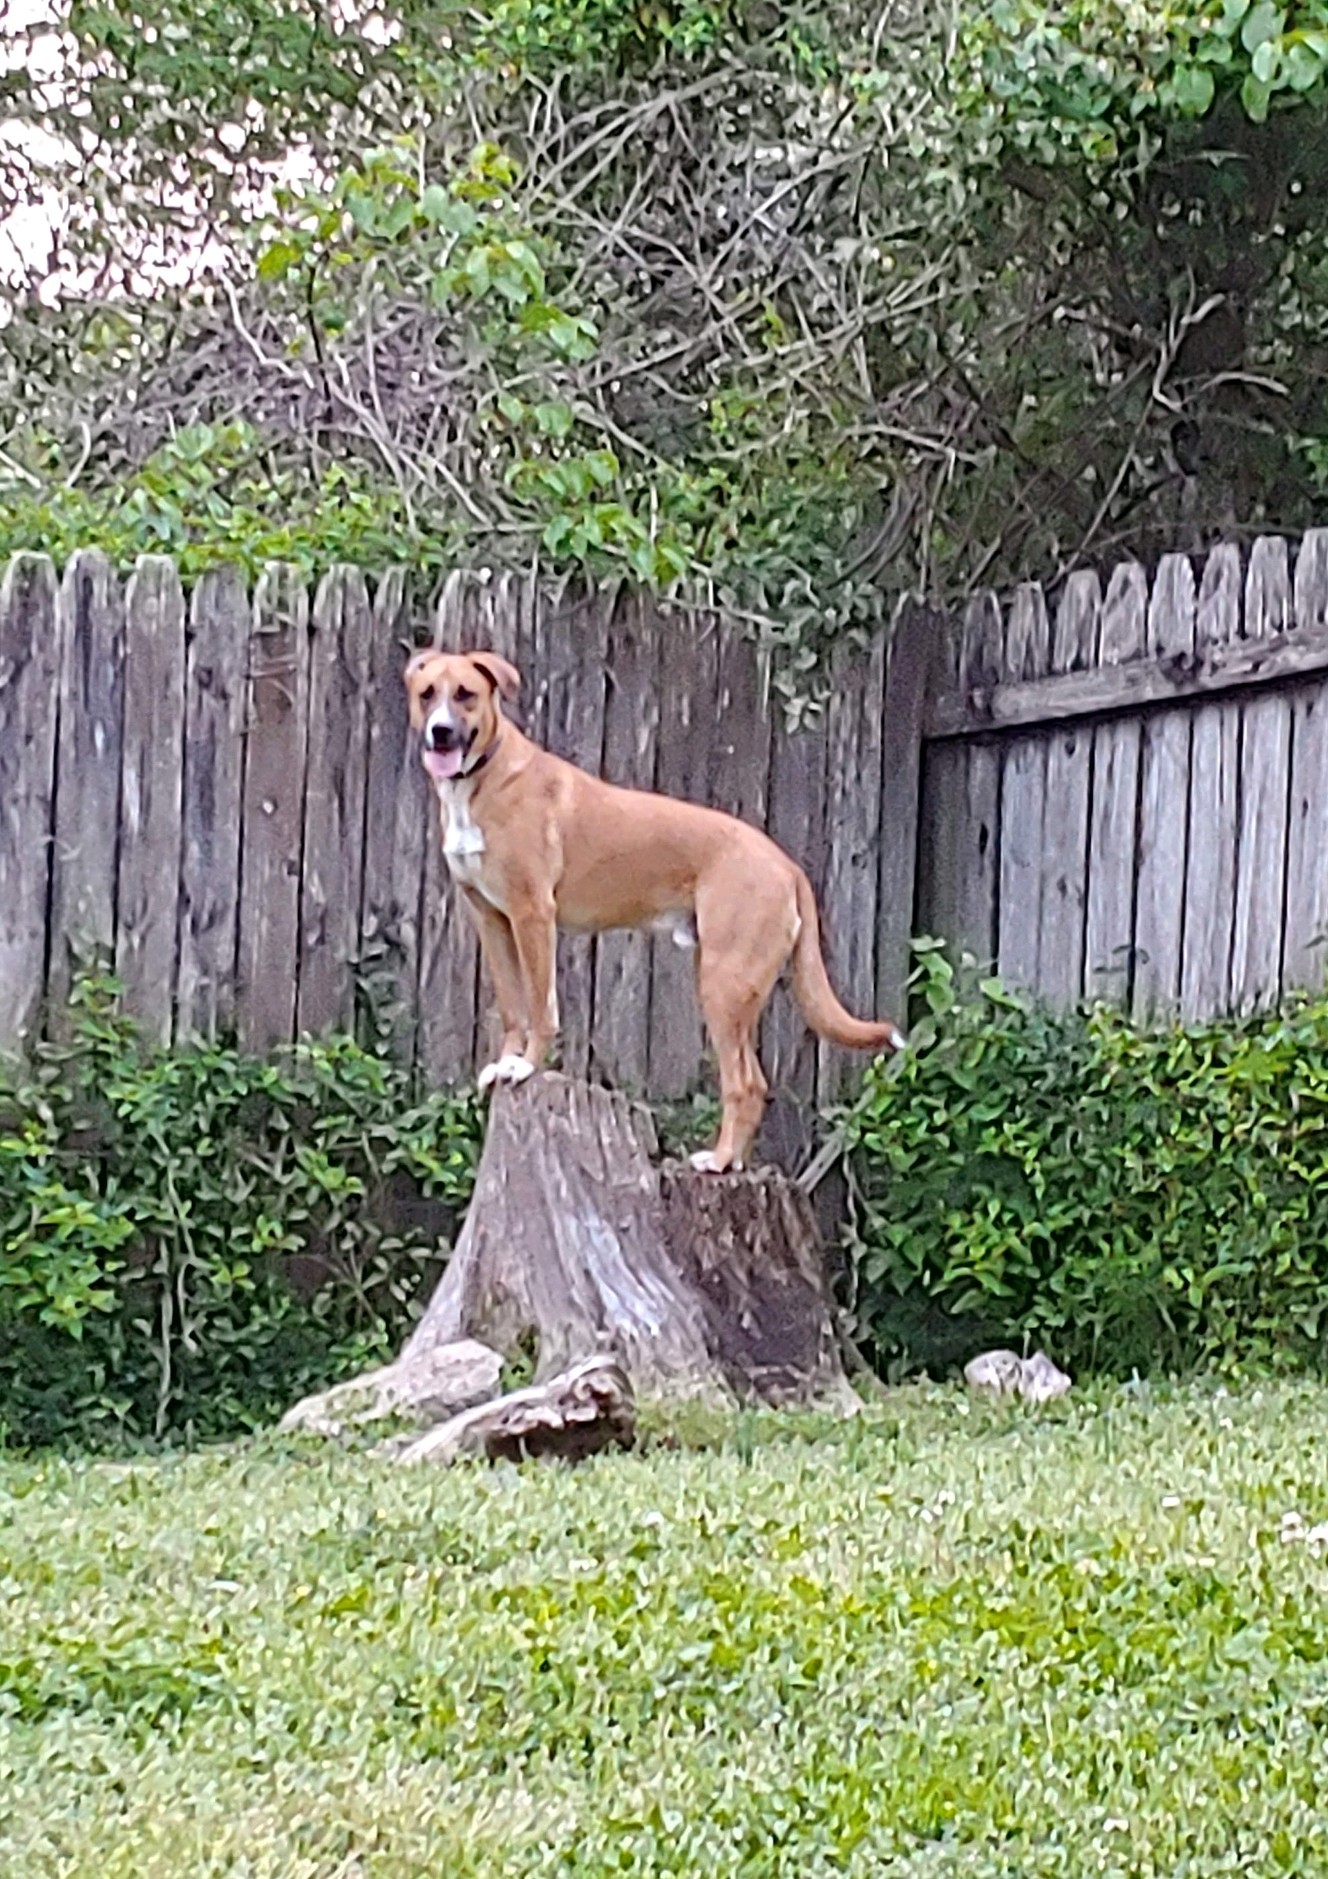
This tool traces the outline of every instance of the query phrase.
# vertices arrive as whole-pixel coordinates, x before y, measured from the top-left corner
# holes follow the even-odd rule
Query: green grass
[[[956,1391],[908,1390],[845,1429],[755,1417],[711,1433],[711,1444],[558,1469],[405,1472],[357,1456],[267,1444],[129,1463],[0,1458],[0,1872],[8,1877],[369,1879],[553,1874],[815,1875],[1198,1875],[1325,1871],[1322,1795],[1328,1782],[1328,1550],[1304,1534],[1328,1516],[1328,1389],[1283,1385],[1088,1394],[1037,1416],[970,1405]]]

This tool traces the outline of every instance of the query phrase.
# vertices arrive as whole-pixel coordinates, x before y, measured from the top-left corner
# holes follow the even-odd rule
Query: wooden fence
[[[596,772],[718,804],[765,826],[810,868],[827,910],[827,947],[841,992],[860,1010],[900,1007],[910,931],[924,663],[936,630],[919,615],[886,644],[842,658],[832,706],[817,726],[789,736],[776,729],[750,643],[705,615],[655,620],[647,603],[622,593],[586,598],[512,577],[452,576],[433,622],[411,617],[399,573],[370,586],[357,571],[333,569],[311,595],[289,569],[269,568],[250,593],[234,571],[206,575],[187,599],[172,561],[145,557],[122,589],[101,554],[81,551],[58,576],[45,557],[17,556],[0,585],[0,1052],[21,1051],[82,960],[110,960],[149,1036],[162,1039],[232,1032],[254,1049],[359,1021],[363,994],[394,1014],[394,1044],[434,1083],[469,1074],[492,1032],[471,926],[445,881],[433,802],[407,730],[401,668],[411,644],[489,645],[510,655],[528,676],[520,717],[536,738]],[[560,947],[563,1063],[667,1098],[694,1085],[702,1057],[691,960],[668,942],[617,934]],[[825,1097],[843,1071],[840,1053],[816,1049],[781,993],[767,1021],[766,1056],[786,1095]]]
[[[950,669],[927,703],[922,774],[917,923],[996,963],[1003,978],[1063,1005],[1087,996],[1111,998],[1145,1018],[1177,1013],[1194,1019],[1271,1004],[1283,990],[1324,984],[1328,930],[1328,531],[1312,531],[1294,554],[1282,538],[1259,539],[1244,560],[1235,546],[1220,546],[1198,565],[1182,554],[1164,556],[1152,580],[1133,562],[1116,567],[1104,589],[1091,572],[1067,580],[1052,620],[1040,587],[1022,587],[1004,610],[988,595],[975,600],[954,640]]]
[[[45,557],[17,556],[0,582],[0,1052],[22,1050],[82,959],[109,959],[149,1035],[162,1039],[233,1032],[252,1049],[362,1021],[365,999],[391,1014],[395,1045],[433,1082],[467,1075],[492,1034],[472,933],[445,882],[432,802],[406,727],[400,664],[413,643],[492,645],[528,675],[521,716],[535,737],[595,772],[720,805],[761,824],[809,869],[823,906],[831,974],[851,1007],[899,1015],[911,933],[937,932],[1056,1002],[1111,995],[1143,1015],[1246,1009],[1324,976],[1328,869],[1328,530],[1307,535],[1294,557],[1281,539],[1162,561],[1151,582],[1138,565],[1071,577],[1051,607],[1038,586],[975,598],[959,630],[908,611],[888,643],[842,651],[821,721],[788,734],[764,697],[756,655],[742,636],[703,614],[657,620],[647,603],[620,591],[591,598],[512,577],[452,576],[433,621],[411,617],[403,577],[333,569],[311,594],[289,569],[270,568],[250,591],[233,570],[204,575],[186,597],[173,562],[145,557],[123,588],[100,553],[75,554],[61,578]],[[561,947],[565,1064],[668,1098],[694,1084],[702,1055],[690,960],[667,942],[616,934]],[[797,1102],[833,1093],[844,1059],[812,1043],[783,992],[768,1015],[764,1051],[774,1084]]]

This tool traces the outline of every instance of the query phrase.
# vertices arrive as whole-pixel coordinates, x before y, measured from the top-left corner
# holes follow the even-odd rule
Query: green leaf
[[[1252,122],[1260,124],[1266,121],[1271,96],[1269,87],[1251,74],[1244,79],[1241,89],[1241,102],[1246,113]]]
[[[469,203],[450,197],[437,213],[437,223],[446,231],[463,240],[474,236],[480,228],[481,217]]]
[[[584,459],[585,466],[593,483],[599,488],[607,488],[613,484],[618,476],[620,467],[618,459],[614,452],[608,449],[602,449],[587,453]]]
[[[1274,39],[1268,39],[1259,44],[1254,51],[1251,63],[1251,69],[1255,79],[1271,88],[1276,84],[1282,61],[1282,54],[1279,42]]]
[[[273,243],[260,254],[256,269],[259,280],[276,281],[283,279],[288,272],[301,258],[301,249],[291,241],[282,239]]]
[[[540,403],[534,407],[534,419],[541,435],[556,439],[567,438],[574,426],[574,415],[570,406],[562,402]]]
[[[472,295],[477,298],[482,298],[488,293],[491,279],[489,251],[484,247],[476,247],[468,256],[461,271],[462,277]]]
[[[1325,65],[1324,54],[1310,46],[1307,41],[1295,41],[1286,46],[1283,57],[1283,76],[1286,83],[1292,90],[1301,93],[1307,92],[1322,79]]]
[[[1202,116],[1211,106],[1215,90],[1215,84],[1212,73],[1204,65],[1190,64],[1178,68],[1172,82],[1173,91],[1178,107],[1187,114],[1193,116]]]
[[[1285,15],[1283,8],[1275,4],[1275,0],[1257,0],[1244,17],[1240,32],[1241,42],[1247,52],[1252,54],[1263,44],[1280,36],[1284,29]]]

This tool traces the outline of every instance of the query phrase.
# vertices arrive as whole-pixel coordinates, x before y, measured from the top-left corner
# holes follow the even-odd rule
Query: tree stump
[[[547,1385],[591,1359],[607,1360],[619,1369],[635,1399],[813,1406],[851,1414],[858,1401],[844,1375],[814,1218],[803,1196],[776,1170],[717,1176],[676,1164],[656,1165],[657,1145],[649,1113],[616,1092],[548,1072],[495,1093],[474,1193],[459,1240],[423,1317],[393,1365],[356,1382],[298,1404],[282,1426],[331,1432],[349,1399],[363,1421],[381,1405],[435,1424],[446,1409],[439,1381],[452,1373],[454,1352],[484,1347],[510,1360],[535,1348],[535,1385]],[[432,1453],[456,1453],[451,1425],[436,1432]],[[454,1406],[474,1423],[474,1393]],[[456,1365],[473,1393],[475,1364]]]

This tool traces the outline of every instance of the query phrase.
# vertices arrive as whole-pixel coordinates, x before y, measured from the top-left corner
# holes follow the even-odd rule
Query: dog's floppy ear
[[[487,678],[504,699],[514,700],[520,691],[521,677],[517,668],[501,656],[487,652],[469,654],[471,661]]]

